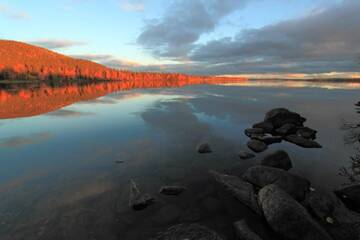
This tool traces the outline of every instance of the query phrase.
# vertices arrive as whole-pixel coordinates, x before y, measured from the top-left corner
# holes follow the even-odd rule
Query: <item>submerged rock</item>
[[[291,160],[289,156],[286,152],[282,150],[278,150],[278,151],[272,153],[266,156],[265,157],[261,162],[261,165],[270,167],[279,168],[284,170],[288,170],[292,168],[292,164]]]
[[[198,153],[202,154],[207,153],[211,153],[212,151],[212,150],[209,144],[207,143],[203,143],[199,145],[198,145],[197,149]]]
[[[261,215],[261,211],[258,204],[254,190],[253,186],[249,183],[244,181],[240,178],[236,176],[221,174],[215,171],[210,171],[210,173],[214,176],[215,180],[223,186],[238,200],[244,204],[252,209],[256,213]]]
[[[289,135],[285,137],[285,140],[289,142],[293,143],[299,146],[306,148],[322,148],[322,146],[318,143],[317,142],[310,139],[305,138],[301,136],[294,134],[293,135]]]
[[[308,127],[300,127],[302,128],[298,128],[296,133],[297,135],[307,139],[315,139],[316,137],[317,131],[312,129]]]
[[[324,229],[319,224],[314,221],[304,207],[295,200],[288,194],[276,185],[270,184],[261,189],[259,193],[259,202],[263,211],[263,213],[270,227],[277,233],[289,239],[296,240],[330,240],[332,239]]]
[[[240,158],[245,160],[248,159],[254,158],[256,156],[252,153],[250,153],[246,151],[240,151],[238,155]]]
[[[247,144],[248,147],[255,152],[258,153],[265,151],[268,147],[264,142],[257,140],[250,140]]]
[[[245,129],[244,132],[246,136],[250,137],[255,134],[255,135],[259,134],[263,134],[265,133],[264,129],[260,128],[247,128],[249,129]]]
[[[304,178],[288,172],[284,170],[276,168],[263,166],[255,166],[248,169],[243,175],[244,180],[253,184],[259,187],[263,187],[270,184],[275,184],[293,197],[298,200],[302,200],[305,198],[305,194],[309,191],[310,182]]]
[[[338,189],[334,191],[337,196],[341,199],[343,200],[343,202],[351,208],[353,209],[360,210],[360,183],[353,183],[355,184],[351,184]]]
[[[235,232],[239,239],[244,240],[261,240],[261,238],[254,232],[250,228],[246,222],[245,220],[241,220],[234,223]]]
[[[296,126],[303,126],[303,124],[306,120],[305,118],[301,117],[299,113],[292,112],[287,109],[283,108],[275,108],[277,109],[273,109],[266,113],[264,120],[264,122],[271,122],[275,129],[277,129],[281,127],[286,124],[293,124]]]
[[[169,228],[164,232],[160,232],[157,237],[150,239],[151,240],[223,240],[223,238],[215,232],[212,230],[204,226],[197,224],[188,224],[182,223],[184,224],[179,224],[171,227]]]
[[[166,195],[175,195],[175,196],[179,195],[186,190],[186,187],[180,186],[163,186],[159,191],[159,193]]]
[[[146,207],[150,205],[154,202],[154,198],[147,194],[142,194],[136,184],[133,180],[131,180],[130,187],[129,205],[132,209],[137,210],[142,210],[146,208]]]

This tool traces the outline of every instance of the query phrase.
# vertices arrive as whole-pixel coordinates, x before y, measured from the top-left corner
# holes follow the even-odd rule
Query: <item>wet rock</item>
[[[355,184],[351,184],[338,189],[334,191],[337,196],[350,208],[356,210],[360,210],[360,183],[353,183]]]
[[[356,103],[355,106],[360,107],[360,101]]]
[[[241,220],[234,223],[235,232],[239,239],[244,240],[261,240],[261,239],[248,225],[245,220]]]
[[[306,120],[305,118],[301,117],[299,113],[292,112],[287,109],[283,108],[276,108],[266,113],[264,120],[264,122],[271,122],[274,128],[277,129],[281,127],[286,124],[293,124],[296,126],[303,126],[303,124]]]
[[[180,186],[164,186],[160,188],[159,193],[166,195],[172,195],[176,196],[179,195],[186,190],[186,187]]]
[[[208,212],[214,213],[219,211],[223,209],[223,206],[221,202],[217,199],[212,197],[207,197],[209,198],[204,199],[201,204]]]
[[[282,137],[280,136],[273,136],[269,134],[265,134],[261,135],[252,135],[252,137],[251,138],[255,140],[259,140],[259,141],[263,142],[268,145],[276,143],[280,143],[282,141]]]
[[[318,143],[317,142],[310,139],[307,139],[295,134],[291,135],[289,135],[285,137],[285,140],[289,142],[293,143],[299,146],[306,148],[322,148],[322,146]]]
[[[264,129],[260,128],[248,128],[250,129],[245,129],[244,133],[245,133],[246,136],[250,137],[255,134],[263,134],[265,133]]]
[[[268,147],[264,142],[257,140],[250,140],[247,144],[248,147],[255,152],[258,153],[265,151]]]
[[[122,160],[116,160],[115,163],[120,164],[124,163],[124,161]]]
[[[226,190],[230,192],[235,198],[244,204],[249,207],[255,212],[260,215],[261,215],[261,211],[258,205],[258,204],[254,190],[253,186],[249,183],[244,181],[240,178],[236,176],[221,174],[215,171],[210,171],[210,172],[214,177],[216,181],[226,188]]]
[[[212,230],[204,226],[197,224],[179,224],[169,228],[164,232],[158,233],[158,237],[153,238],[149,240],[204,240],[223,240],[223,238],[218,234]]]
[[[271,122],[267,122],[263,121],[264,122],[260,122],[253,125],[253,128],[260,128],[264,130],[264,132],[269,133],[271,133],[274,129],[274,127]]]
[[[315,139],[316,137],[317,131],[312,129],[308,127],[300,127],[302,128],[298,128],[296,133],[297,135],[307,139]]]
[[[289,123],[282,125],[281,127],[276,129],[275,132],[280,135],[288,135],[296,133],[297,129],[295,124]]]
[[[360,215],[347,209],[343,203],[333,195],[325,194],[315,191],[309,193],[304,204],[315,217],[321,223],[334,239],[339,240],[346,240],[359,239],[360,235]]]
[[[292,164],[291,160],[289,156],[286,152],[282,150],[278,150],[278,151],[272,153],[266,156],[265,157],[261,162],[261,165],[270,167],[279,168],[284,170],[288,170],[292,168]]]
[[[130,188],[129,205],[132,209],[137,210],[143,210],[154,202],[154,198],[147,194],[142,194],[139,189],[136,183],[132,180],[131,179]]]
[[[207,143],[203,143],[199,145],[198,145],[197,149],[198,153],[203,154],[207,153],[211,153],[212,151],[212,150],[209,144]]]
[[[256,156],[252,153],[250,153],[246,151],[242,151],[238,154],[240,158],[240,159],[244,159],[244,160],[253,158]]]
[[[259,201],[265,217],[271,228],[277,233],[289,239],[296,240],[328,240],[332,239],[324,229],[315,221],[311,217],[304,207],[295,200],[288,194],[276,185],[274,184],[270,184],[261,189],[259,193]]]
[[[275,184],[296,199],[300,201],[305,198],[305,194],[309,191],[310,183],[309,181],[299,176],[290,173],[284,170],[276,168],[263,166],[255,166],[248,169],[243,175],[244,180],[261,188],[269,184]]]

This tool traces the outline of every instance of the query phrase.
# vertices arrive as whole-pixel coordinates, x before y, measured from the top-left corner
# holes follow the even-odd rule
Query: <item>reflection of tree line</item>
[[[180,87],[195,84],[212,84],[234,81],[244,80],[242,79],[232,79],[218,78],[214,78],[176,79],[156,79],[152,80],[146,79],[142,79],[134,81],[98,81],[86,82],[82,81],[78,82],[62,82],[60,85],[59,82],[46,82],[41,83],[37,82],[30,84],[6,84],[0,85],[0,118],[11,118],[31,116],[47,113],[79,101],[94,99],[115,91],[126,90],[138,88],[161,88]]]
[[[350,157],[351,161],[350,166],[348,167],[342,167],[339,174],[342,176],[346,177],[351,182],[360,182],[360,147],[358,146],[360,142],[360,119],[359,121],[351,122],[345,122],[343,125],[343,129],[347,131],[347,133],[345,137],[345,143],[351,145],[355,145],[356,153],[352,156]],[[359,101],[356,105],[355,103],[356,108],[356,112],[360,114],[360,103]]]

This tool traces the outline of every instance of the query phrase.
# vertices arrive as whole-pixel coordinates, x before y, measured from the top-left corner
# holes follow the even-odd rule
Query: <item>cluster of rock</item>
[[[293,143],[302,147],[309,148],[321,148],[321,145],[315,141],[317,131],[310,128],[304,126],[306,119],[299,114],[288,110],[284,108],[277,108],[266,113],[264,120],[261,122],[254,124],[253,127],[245,130],[245,134],[252,139],[246,144],[250,149],[257,153],[265,151],[268,147],[268,145],[275,143],[279,143],[283,140]]]
[[[143,194],[139,189],[136,183],[132,180],[131,180],[130,184],[129,205],[131,209],[136,210],[136,211],[145,209],[145,208],[154,203],[155,199],[155,198],[148,194]],[[179,195],[186,190],[186,187],[180,186],[164,186],[160,188],[159,193],[166,195],[176,196]]]
[[[291,160],[288,154],[284,151],[278,151],[267,156],[261,161],[261,165],[251,167],[241,176],[236,176],[224,174],[213,171],[211,173],[217,181],[239,201],[250,208],[266,222],[276,234],[286,239],[301,240],[356,240],[360,239],[360,215],[351,211],[334,195],[326,195],[318,192],[311,188],[311,184],[307,179],[287,171],[292,167]],[[234,223],[235,230],[239,238],[243,240],[261,240],[262,238],[249,227],[245,219]],[[337,194],[344,194],[344,192],[337,192]],[[354,192],[348,191],[348,195]],[[355,201],[360,199],[354,198]]]

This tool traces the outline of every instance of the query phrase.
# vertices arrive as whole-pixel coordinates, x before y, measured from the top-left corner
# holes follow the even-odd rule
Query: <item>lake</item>
[[[354,105],[359,99],[360,84],[348,82],[272,81],[252,81],[236,83],[160,88],[136,88],[107,84],[97,84],[82,86],[48,87],[1,86],[0,100],[0,238],[5,240],[22,239],[148,239],[170,226],[181,222],[198,222],[231,239],[235,239],[232,226],[233,222],[245,217],[257,225],[255,214],[230,196],[223,194],[211,176],[209,170],[239,175],[251,166],[258,164],[262,157],[274,150],[283,149],[289,153],[294,165],[290,171],[305,177],[311,181],[313,188],[323,191],[331,191],[349,180],[341,174],[340,168],[350,166],[356,148],[346,140],[347,132],[343,128],[344,123],[360,121]],[[324,147],[320,149],[306,149],[284,141],[270,146],[268,150],[249,160],[241,160],[238,156],[239,151],[245,150],[248,139],[244,134],[245,129],[262,120],[266,112],[277,107],[284,107],[296,112],[307,118],[306,125],[318,131],[317,141]],[[155,203],[142,211],[134,211],[129,208],[129,180],[134,180],[141,190],[155,197]],[[178,197],[160,195],[158,191],[162,185],[182,184],[188,189]],[[207,141],[214,151],[210,154],[197,154],[196,145]]]

